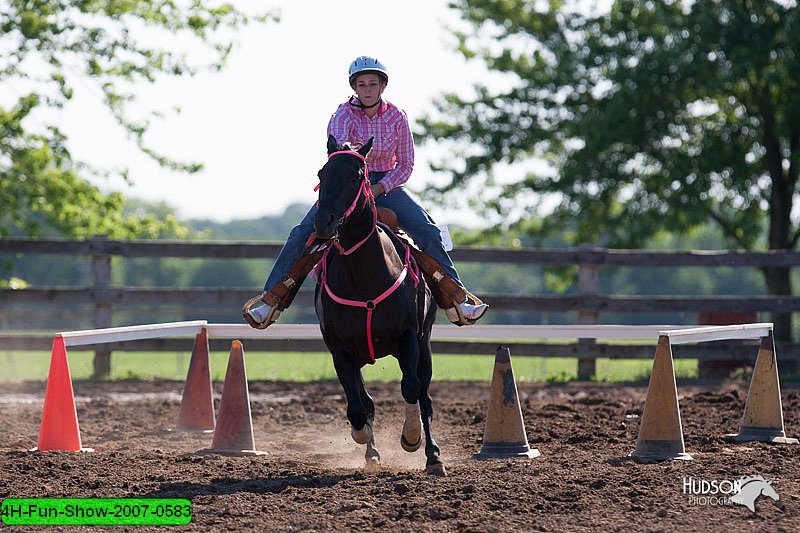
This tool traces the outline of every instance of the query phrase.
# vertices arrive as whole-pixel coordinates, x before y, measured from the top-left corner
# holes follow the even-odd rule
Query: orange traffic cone
[[[759,441],[773,443],[798,444],[798,439],[786,437],[785,433],[776,356],[772,333],[762,338],[756,362],[754,367],[744,412],[738,434],[730,434],[725,436],[726,440],[733,442]]]
[[[185,385],[183,391],[182,400],[177,425],[172,431],[191,431],[209,433],[215,429],[215,419],[213,395],[209,358],[209,349],[207,331],[204,327],[196,336],[191,357]]]
[[[82,448],[80,433],[70,372],[67,357],[65,343],[63,337],[56,336],[53,341],[51,358],[45,396],[43,413],[37,447],[30,451],[53,451],[57,450],[74,451],[94,451],[90,448]]]
[[[639,462],[653,462],[670,459],[693,460],[685,450],[671,348],[668,336],[662,334],[659,338],[652,368],[645,405],[643,412],[635,451],[629,455]]]
[[[208,449],[199,450],[198,453],[232,455],[262,455],[267,453],[255,450],[254,438],[249,400],[249,393],[246,375],[242,345],[239,340],[233,340],[221,397],[218,418],[213,438],[212,447]]]
[[[526,434],[508,347],[500,346],[496,353],[488,411],[486,421],[483,441],[480,452],[473,455],[472,459],[476,460],[521,457],[534,458],[540,455],[539,449],[530,449]]]

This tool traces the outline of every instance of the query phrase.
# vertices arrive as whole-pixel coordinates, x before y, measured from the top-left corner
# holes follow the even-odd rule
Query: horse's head
[[[760,487],[761,492],[760,493],[761,495],[766,496],[776,501],[779,501],[779,496],[775,489],[772,487],[771,482],[765,482],[765,484]]]
[[[738,491],[730,497],[732,503],[746,506],[750,510],[755,513],[755,501],[760,496],[766,496],[776,501],[779,501],[779,495],[772,486],[770,482],[765,480],[762,476],[750,476],[739,479],[738,483],[740,487]]]
[[[320,181],[318,210],[314,221],[316,236],[321,239],[328,239],[333,237],[359,202],[362,193],[369,191],[369,183],[367,179],[365,157],[371,148],[373,143],[372,137],[367,143],[357,150],[353,150],[349,145],[338,145],[334,137],[329,135],[327,147],[329,160],[318,173]]]

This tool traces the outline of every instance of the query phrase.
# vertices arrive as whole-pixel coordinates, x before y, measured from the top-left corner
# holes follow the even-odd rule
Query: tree
[[[500,89],[477,85],[473,96],[446,95],[436,103],[437,113],[420,121],[422,139],[445,143],[458,152],[458,165],[437,163],[433,168],[444,171],[450,180],[433,192],[444,198],[484,180],[496,193],[486,199],[488,208],[502,215],[510,228],[544,233],[561,228],[572,228],[571,243],[590,242],[608,246],[638,247],[660,229],[681,234],[712,220],[721,230],[730,248],[795,249],[800,238],[800,219],[795,212],[800,154],[800,13],[796,1],[718,0],[703,2],[616,0],[607,14],[568,12],[563,1],[456,0],[452,5],[469,24],[470,31],[457,33],[463,56],[483,61],[490,71],[502,77]],[[789,268],[764,268],[763,272],[770,295],[791,295]],[[506,164],[543,160],[549,164],[503,184],[495,175],[499,164],[508,175]],[[555,207],[542,226],[530,227],[525,220],[532,213],[538,214],[555,197]],[[788,317],[779,318],[776,334],[790,335]]]
[[[52,233],[74,237],[103,233],[116,237],[155,236],[175,229],[178,223],[172,214],[163,220],[151,215],[127,215],[123,213],[124,197],[119,194],[103,194],[89,178],[100,178],[117,173],[128,180],[127,170],[109,171],[71,158],[68,140],[56,126],[41,122],[43,108],[61,109],[71,100],[77,80],[97,87],[109,112],[142,151],[164,166],[182,172],[197,172],[203,165],[177,161],[147,145],[146,134],[154,111],[142,118],[134,118],[135,84],[150,83],[167,76],[190,76],[207,69],[221,70],[232,48],[232,33],[253,19],[264,22],[275,18],[270,14],[251,17],[230,5],[197,0],[0,0],[0,89],[0,152],[0,237],[14,233],[33,235]]]

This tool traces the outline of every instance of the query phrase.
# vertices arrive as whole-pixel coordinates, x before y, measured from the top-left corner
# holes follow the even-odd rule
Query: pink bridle
[[[375,356],[371,329],[372,315],[376,306],[391,295],[397,288],[401,286],[406,277],[410,273],[414,281],[414,287],[419,284],[419,275],[409,249],[406,244],[404,267],[397,279],[390,287],[374,299],[363,301],[359,301],[342,298],[334,294],[327,283],[327,260],[330,247],[326,249],[321,260],[322,268],[320,284],[332,300],[342,305],[365,308],[367,312],[366,321],[366,332],[371,365],[375,363]],[[371,191],[366,160],[359,152],[343,150],[330,153],[328,159],[335,155],[344,154],[353,155],[364,161],[365,178],[354,200],[344,214],[344,218],[348,217],[354,210],[362,194],[374,204],[374,197]],[[373,207],[373,222],[372,229],[366,237],[348,250],[342,248],[337,238],[334,239],[334,244],[341,255],[349,255],[359,248],[377,229],[377,209]],[[319,184],[315,189],[319,188]]]
[[[374,204],[374,197],[370,187],[368,166],[365,157],[356,151],[345,150],[341,150],[330,153],[328,157],[329,161],[333,156],[344,154],[356,156],[364,162],[364,169],[365,177],[353,201],[344,214],[342,218],[347,218],[355,209],[361,196],[363,195]],[[373,223],[372,228],[366,237],[349,249],[345,251],[339,242],[338,238],[334,238],[334,244],[342,255],[349,255],[358,249],[374,232],[377,225],[377,209],[373,209]],[[315,186],[315,192],[319,189],[320,185]]]

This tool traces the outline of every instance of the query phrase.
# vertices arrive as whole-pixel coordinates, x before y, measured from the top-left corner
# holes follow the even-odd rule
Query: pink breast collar
[[[365,308],[367,312],[366,317],[366,333],[371,365],[375,363],[375,355],[371,328],[373,312],[377,305],[383,301],[396,291],[402,284],[409,272],[414,280],[415,288],[419,282],[419,275],[413,271],[415,264],[412,259],[408,248],[406,245],[406,254],[404,267],[399,276],[391,286],[378,296],[370,300],[360,301],[342,298],[334,294],[327,282],[327,256],[331,248],[328,248],[322,258],[322,267],[321,284],[323,288],[330,297],[335,302],[345,306]]]

